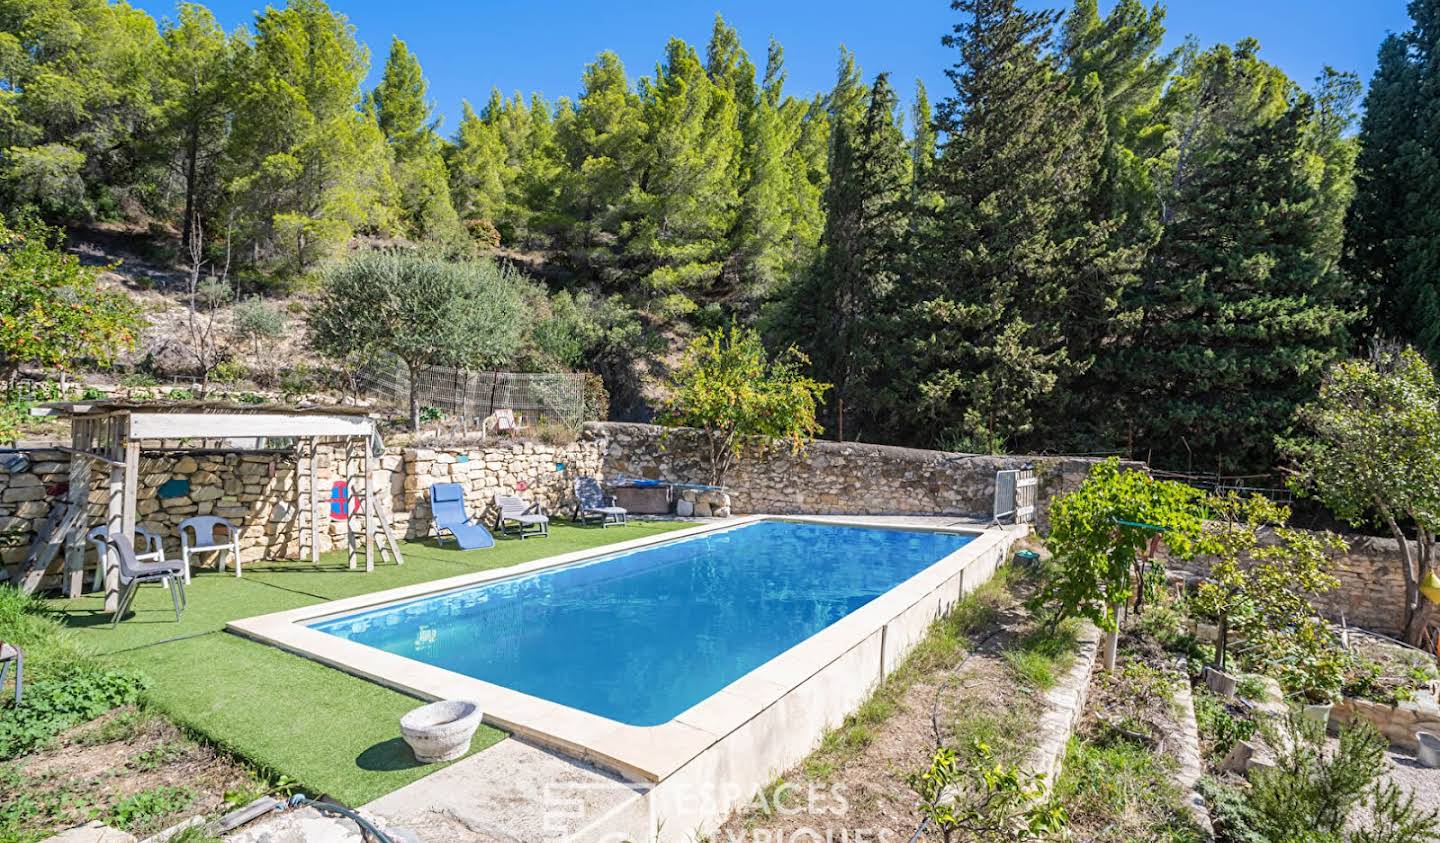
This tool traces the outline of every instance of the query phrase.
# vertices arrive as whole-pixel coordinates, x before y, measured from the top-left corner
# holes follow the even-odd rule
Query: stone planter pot
[[[1317,723],[1323,726],[1328,726],[1328,724],[1334,703],[1324,703],[1322,704],[1306,704],[1303,708],[1303,716],[1307,719]]]
[[[400,728],[403,738],[411,748],[417,760],[422,763],[434,763],[453,760],[462,756],[468,751],[472,737],[480,725],[482,713],[477,702],[462,700],[447,700],[426,705],[409,712],[400,719]]]
[[[1417,760],[1421,765],[1432,768],[1440,768],[1440,735],[1425,731],[1420,731],[1415,734],[1418,742]]]

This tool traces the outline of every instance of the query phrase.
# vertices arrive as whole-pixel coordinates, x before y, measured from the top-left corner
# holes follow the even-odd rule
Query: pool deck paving
[[[646,795],[654,783],[633,780],[520,738],[511,737],[362,806],[364,814],[423,843],[572,841],[616,841],[634,839],[635,829],[654,828],[653,805]],[[828,517],[824,520],[874,524],[881,522],[896,527],[984,529],[989,524],[956,517],[899,516],[895,517]],[[686,839],[700,832],[699,828],[666,828],[664,839]],[[1005,545],[1028,532],[1028,528],[1007,528]],[[278,816],[264,822],[283,822]],[[752,794],[741,794],[742,802]]]

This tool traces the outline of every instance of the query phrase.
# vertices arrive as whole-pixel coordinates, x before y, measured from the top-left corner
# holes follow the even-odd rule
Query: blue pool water
[[[750,671],[830,625],[971,541],[968,535],[762,520],[751,524],[311,624],[321,631],[631,725],[648,726],[666,722]]]

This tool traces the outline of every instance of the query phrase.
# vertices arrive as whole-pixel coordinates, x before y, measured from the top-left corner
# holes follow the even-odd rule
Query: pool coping
[[[480,703],[486,723],[643,783],[659,783],[776,704],[807,681],[960,575],[972,561],[990,556],[1014,539],[1009,530],[973,526],[926,526],[882,518],[841,518],[751,515],[536,560],[508,567],[441,579],[229,622],[227,630],[301,655],[423,699],[472,699]],[[766,519],[973,535],[974,539],[828,627],[787,650],[663,724],[647,727],[633,726],[312,629],[305,624],[331,617],[508,579],[703,534],[731,529]]]

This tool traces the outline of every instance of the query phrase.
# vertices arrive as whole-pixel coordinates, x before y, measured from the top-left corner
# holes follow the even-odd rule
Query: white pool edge
[[[650,800],[692,788],[700,777],[723,774],[727,790],[758,787],[803,757],[827,729],[839,724],[902,659],[959,597],[988,580],[1024,528],[938,528],[901,520],[779,516],[749,516],[529,562],[510,567],[443,579],[231,622],[226,629],[425,699],[471,698],[481,703],[485,722],[651,787]],[[311,629],[306,624],[326,618],[521,576],[763,520],[784,520],[969,534],[975,539],[820,632],[784,652],[664,724],[650,727],[632,726]]]

